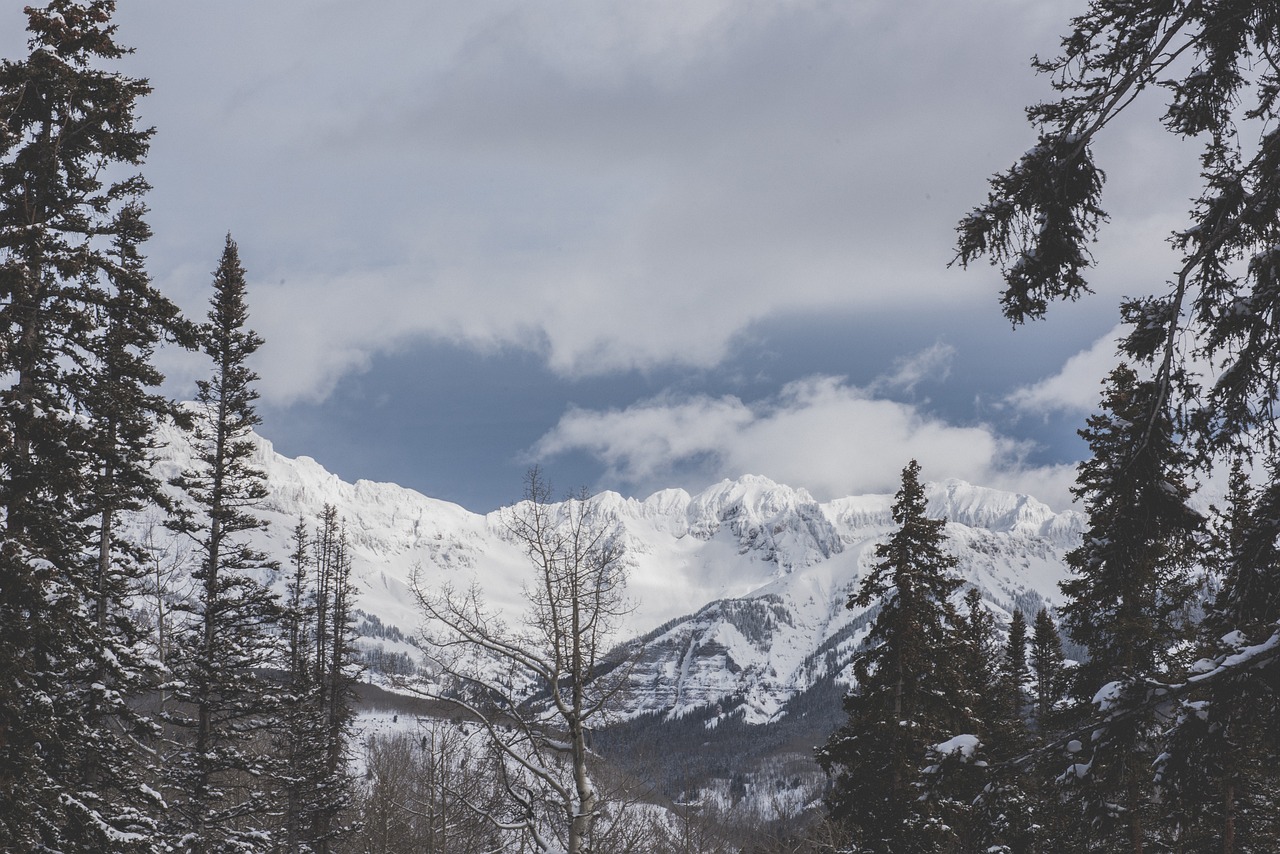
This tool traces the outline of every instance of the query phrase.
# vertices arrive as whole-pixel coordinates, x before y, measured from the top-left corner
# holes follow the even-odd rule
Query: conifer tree
[[[351,729],[354,719],[354,687],[359,671],[355,653],[351,603],[354,596],[350,545],[345,528],[332,505],[325,505],[315,546],[316,564],[317,661],[316,666],[315,718],[317,729],[313,748],[316,752],[315,777],[312,782],[313,798],[309,816],[311,843],[317,852],[327,852],[344,830],[338,823],[340,815],[353,801],[353,788],[348,768]]]
[[[1015,609],[1012,616],[1009,631],[1000,665],[1001,679],[1007,700],[1011,704],[1006,713],[1016,719],[1021,719],[1027,700],[1026,686],[1029,674],[1027,654],[1028,639],[1026,618],[1020,609]]]
[[[1177,820],[1178,840],[1183,847],[1224,852],[1274,850],[1280,846],[1280,820],[1274,809],[1280,798],[1280,774],[1271,758],[1280,752],[1280,736],[1273,725],[1280,713],[1280,702],[1271,686],[1247,671],[1213,679],[1183,700],[1168,731],[1157,765],[1161,798],[1166,812]],[[1228,508],[1219,515],[1210,539],[1208,562],[1222,583],[1199,629],[1199,647],[1203,656],[1196,669],[1204,676],[1249,648],[1267,644],[1280,617],[1274,574],[1280,555],[1269,521],[1280,509],[1280,495],[1274,471],[1267,479],[1268,485],[1255,492],[1243,460],[1237,457],[1232,466]]]
[[[358,676],[351,606],[354,590],[351,579],[352,565],[349,542],[335,507],[325,504],[314,536],[309,538],[302,519],[294,531],[293,574],[288,584],[284,623],[289,645],[288,694],[280,740],[284,765],[280,772],[285,844],[288,849],[326,852],[352,828],[341,825],[341,817],[354,801],[354,785],[349,771],[350,747],[354,717],[354,686]]]
[[[980,591],[975,587],[968,587],[963,598],[964,608],[957,621],[958,649],[960,665],[959,672],[964,680],[963,702],[968,706],[971,731],[986,733],[991,727],[998,727],[1007,716],[1007,700],[1001,678],[1000,659],[1000,644],[996,632],[996,616],[983,604]]]
[[[1022,681],[1014,675],[1025,672],[1025,623],[1016,612],[1007,641],[1002,644],[997,632],[995,615],[983,604],[979,589],[970,587],[964,597],[964,612],[959,621],[959,652],[963,692],[955,701],[965,711],[964,731],[952,733],[963,741],[947,743],[961,747],[944,754],[934,750],[935,763],[927,767],[926,795],[937,804],[943,820],[954,831],[962,851],[1005,852],[1028,850],[1037,835],[1037,810],[1033,795],[1035,782],[1019,775],[1020,768],[1015,763],[1029,751],[1030,743],[1022,714],[1023,700]]]
[[[1187,614],[1193,589],[1189,573],[1194,534],[1203,519],[1186,505],[1190,494],[1182,479],[1187,462],[1168,415],[1158,409],[1161,390],[1153,383],[1140,381],[1132,370],[1123,365],[1112,372],[1104,392],[1103,412],[1091,417],[1082,435],[1088,442],[1093,456],[1080,465],[1076,493],[1086,504],[1089,523],[1081,546],[1066,555],[1073,576],[1061,585],[1069,599],[1062,609],[1064,623],[1073,640],[1087,647],[1090,657],[1077,670],[1077,692],[1082,702],[1092,702],[1103,716],[1088,755],[1071,757],[1083,804],[1098,839],[1124,838],[1132,851],[1140,853],[1156,831],[1147,825],[1146,816],[1155,809],[1150,790],[1150,769],[1155,756],[1156,719],[1151,712],[1116,714],[1124,707],[1143,707],[1150,699],[1150,680],[1169,679],[1178,672],[1172,653],[1188,636]]]
[[[318,777],[314,741],[319,729],[314,705],[315,687],[313,666],[314,646],[313,635],[317,608],[311,597],[311,572],[314,562],[309,545],[310,540],[305,520],[300,517],[293,533],[292,572],[287,583],[282,622],[287,645],[287,690],[282,711],[282,725],[277,733],[282,763],[276,778],[281,790],[279,797],[282,813],[281,832],[285,849],[290,851],[301,850],[307,837],[314,780]]]
[[[175,307],[151,287],[138,246],[151,235],[140,204],[125,205],[116,218],[114,248],[105,272],[114,290],[100,307],[94,360],[86,365],[81,396],[83,417],[91,431],[91,467],[86,473],[82,514],[88,514],[96,541],[85,573],[99,659],[90,678],[91,691],[85,712],[96,738],[83,775],[115,810],[130,809],[138,816],[155,812],[159,804],[144,784],[153,777],[149,751],[140,747],[156,735],[156,724],[138,711],[137,696],[155,685],[155,675],[145,633],[132,612],[129,599],[141,593],[148,560],[142,544],[123,539],[117,529],[122,515],[168,504],[152,471],[157,424],[172,413],[169,401],[155,391],[163,379],[150,360],[163,337],[183,331]],[[156,822],[147,821],[150,834]]]
[[[113,532],[113,515],[154,499],[154,486],[146,481],[147,433],[162,407],[151,390],[160,380],[150,362],[151,347],[171,329],[177,312],[147,284],[136,247],[147,236],[138,201],[147,183],[129,172],[143,161],[151,132],[136,125],[135,103],[150,87],[107,67],[129,51],[115,42],[114,2],[55,1],[26,9],[30,51],[25,60],[0,62],[0,373],[6,377],[0,447],[0,847],[9,850],[147,850],[159,803],[140,794],[136,740],[146,736],[146,724],[132,712],[128,697],[144,676],[133,648],[138,633],[121,601],[129,591],[131,556]]]
[[[1034,682],[1035,719],[1042,732],[1049,726],[1054,708],[1061,695],[1063,687],[1064,657],[1057,627],[1047,608],[1043,606],[1035,617],[1030,654],[1030,659]]]
[[[865,608],[879,602],[880,609],[854,667],[857,684],[844,701],[848,719],[818,752],[818,759],[833,781],[826,805],[831,816],[851,832],[860,848],[869,852],[900,852],[935,843],[947,833],[923,814],[916,786],[928,747],[966,729],[967,716],[956,700],[964,696],[962,676],[956,671],[957,615],[950,598],[961,583],[953,572],[957,559],[945,551],[944,519],[929,519],[919,465],[913,460],[903,469],[901,486],[892,507],[897,530],[875,549],[878,561],[847,606]]]
[[[1083,684],[1098,687],[1100,678],[1136,687],[1143,676],[1164,667],[1164,625],[1176,593],[1160,601],[1131,595],[1169,567],[1187,523],[1178,519],[1189,468],[1221,465],[1226,456],[1243,452],[1260,468],[1275,469],[1280,383],[1280,112],[1280,6],[1274,3],[1228,2],[1111,3],[1094,0],[1072,23],[1057,56],[1034,61],[1038,71],[1051,75],[1058,98],[1027,110],[1040,138],[1012,168],[992,178],[990,197],[960,222],[957,260],[965,265],[985,256],[1000,268],[1006,286],[1000,301],[1014,324],[1043,316],[1054,299],[1074,300],[1088,291],[1089,246],[1107,217],[1101,206],[1104,172],[1094,163],[1093,146],[1120,115],[1159,92],[1168,96],[1160,122],[1177,138],[1199,143],[1201,189],[1187,219],[1170,238],[1182,259],[1157,292],[1125,299],[1119,311],[1128,328],[1119,350],[1138,370],[1124,383],[1112,376],[1111,426],[1091,425],[1096,463],[1080,479],[1091,514],[1091,536],[1077,555],[1081,572],[1112,570],[1119,583],[1124,532],[1115,524],[1099,536],[1103,513],[1134,516],[1135,586],[1122,590],[1076,579],[1077,612],[1062,611],[1069,631],[1093,636]],[[1278,677],[1280,659],[1270,655],[1230,675],[1267,693]],[[1250,523],[1258,544],[1273,544],[1280,535],[1280,513],[1257,513]],[[1125,489],[1107,486],[1108,480],[1146,482],[1139,495],[1149,519],[1123,508]],[[1276,590],[1276,568],[1259,563],[1250,573],[1264,591]],[[1142,797],[1136,769],[1118,806],[1124,812]],[[1087,608],[1124,601],[1091,630]],[[1130,822],[1129,848],[1142,850],[1140,823]],[[1165,764],[1192,764],[1169,743]],[[1106,763],[1075,763],[1097,779]],[[1271,766],[1280,758],[1273,747],[1261,745]],[[1120,698],[1136,713],[1137,691]],[[1141,636],[1130,653],[1121,646],[1130,636]],[[1251,610],[1267,601],[1249,596]],[[1142,730],[1136,716],[1121,715]]]
[[[228,236],[214,279],[209,319],[201,331],[201,347],[214,364],[211,377],[198,383],[192,436],[194,465],[172,481],[190,500],[180,511],[173,528],[194,540],[199,564],[193,574],[200,588],[188,608],[190,618],[182,645],[182,659],[174,663],[176,708],[168,718],[183,736],[168,759],[171,831],[176,845],[189,852],[267,850],[265,781],[275,768],[267,744],[270,727],[279,721],[280,703],[276,689],[260,674],[263,668],[280,665],[275,635],[280,619],[280,602],[263,584],[277,566],[249,544],[247,534],[263,526],[253,511],[266,494],[263,472],[254,465],[250,432],[257,423],[255,375],[246,362],[262,342],[247,326],[246,284],[236,245]]]

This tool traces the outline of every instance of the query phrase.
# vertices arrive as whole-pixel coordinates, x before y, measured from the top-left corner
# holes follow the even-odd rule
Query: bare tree
[[[534,572],[524,591],[529,604],[520,623],[510,627],[484,601],[475,585],[464,591],[445,585],[429,590],[415,577],[414,592],[427,619],[425,638],[442,675],[432,696],[450,703],[481,725],[480,730],[498,756],[497,770],[505,808],[485,813],[496,828],[521,832],[536,851],[588,854],[597,844],[597,819],[615,812],[592,778],[589,732],[603,721],[630,672],[628,664],[608,655],[611,638],[627,608],[624,592],[626,574],[619,526],[584,495],[561,503],[550,502],[550,488],[537,467],[525,475],[525,500],[502,513],[507,535],[524,550]]]
[[[482,817],[497,807],[493,770],[484,755],[476,755],[467,735],[478,725],[429,720],[422,722],[418,733],[398,732],[368,738],[365,747],[366,778],[356,797],[356,817],[364,829],[349,840],[346,850],[357,854],[390,854],[407,850],[423,854],[495,854],[506,849],[500,832]]]
[[[173,633],[180,626],[182,614],[174,614],[175,604],[188,601],[195,591],[195,581],[190,577],[193,549],[185,540],[164,533],[164,524],[159,514],[153,513],[143,518],[140,547],[145,558],[146,575],[142,578],[137,603],[136,619],[139,625],[148,631],[155,651],[155,657],[162,670],[168,670]],[[165,708],[168,698],[167,680],[160,684],[157,698],[161,711]]]

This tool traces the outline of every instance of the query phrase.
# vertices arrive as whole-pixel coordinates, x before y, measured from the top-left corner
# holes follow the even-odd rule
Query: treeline
[[[1088,500],[1089,525],[1081,545],[1066,556],[1073,575],[1062,586],[1068,598],[1060,613],[1067,632],[1091,654],[1076,666],[1066,666],[1056,625],[1045,609],[1029,624],[1019,610],[1003,638],[975,589],[956,602],[960,582],[945,546],[942,520],[928,519],[915,461],[906,468],[893,511],[899,529],[875,551],[879,560],[848,604],[857,608],[879,599],[882,607],[854,664],[856,684],[845,699],[846,721],[817,753],[833,782],[825,798],[828,821],[821,829],[840,851],[886,854],[915,851],[1016,852],[1275,851],[1280,845],[1280,773],[1276,769],[1274,673],[1279,644],[1273,617],[1254,624],[1249,615],[1266,608],[1242,550],[1261,508],[1239,465],[1233,473],[1229,510],[1219,517],[1205,551],[1192,549],[1202,519],[1185,506],[1189,493],[1174,470],[1155,461],[1177,457],[1158,432],[1149,440],[1152,468],[1119,467],[1105,440],[1137,428],[1142,396],[1116,393],[1118,383],[1133,380],[1118,370],[1108,387],[1105,412],[1093,417],[1086,432],[1095,456],[1082,466],[1080,493]],[[1222,572],[1211,600],[1202,602],[1199,572]],[[1204,567],[1191,563],[1196,555],[1212,558]]]
[[[1080,433],[1089,445],[1073,489],[1089,520],[1080,546],[1070,553],[1061,618],[1069,638],[1087,652],[1057,702],[1057,715],[1043,715],[1030,753],[1015,747],[989,758],[986,768],[965,760],[960,743],[933,776],[985,780],[972,801],[956,800],[1005,818],[990,850],[1259,852],[1280,850],[1280,745],[1276,738],[1280,636],[1280,432],[1275,409],[1280,396],[1280,168],[1280,5],[1273,3],[1092,3],[1073,18],[1055,53],[1032,61],[1051,81],[1055,96],[1026,110],[1037,140],[1010,168],[991,177],[989,195],[957,224],[957,263],[988,259],[1004,278],[1000,304],[1013,325],[1043,318],[1055,301],[1076,299],[1090,292],[1091,247],[1108,219],[1102,203],[1106,174],[1095,160],[1095,143],[1125,123],[1123,113],[1160,92],[1159,122],[1180,145],[1196,145],[1197,191],[1184,218],[1150,256],[1172,258],[1169,272],[1149,274],[1121,302],[1114,366],[1103,380],[1099,405]],[[868,850],[901,850],[873,832]],[[991,822],[957,820],[956,828],[992,828]],[[1227,479],[1227,490],[1202,489]]]
[[[128,50],[117,43],[111,0],[56,1],[28,10],[29,54],[0,64],[0,372],[6,380],[0,395],[0,849],[8,851],[326,851],[342,837],[354,790],[348,769],[352,687],[356,678],[348,544],[335,511],[327,507],[312,533],[300,521],[285,599],[265,586],[280,568],[251,546],[256,505],[266,494],[263,473],[254,468],[249,432],[257,423],[255,377],[247,362],[262,342],[247,326],[245,279],[236,244],[228,236],[213,278],[208,317],[192,322],[151,285],[141,248],[148,238],[145,179],[137,173],[153,132],[137,124],[136,105],[150,86],[110,68]],[[161,394],[154,353],[166,341],[202,352],[211,366],[191,406],[178,408]],[[184,429],[193,451],[189,466],[168,484],[153,475],[158,426],[169,421]],[[125,518],[153,519],[148,536],[132,540]]]

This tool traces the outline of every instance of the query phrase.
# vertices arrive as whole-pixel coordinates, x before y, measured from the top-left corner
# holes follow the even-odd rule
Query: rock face
[[[681,489],[666,489],[641,501],[606,492],[589,499],[621,525],[630,573],[628,590],[635,607],[620,635],[643,647],[633,671],[629,712],[679,718],[697,709],[742,715],[745,723],[767,723],[786,714],[789,703],[819,682],[846,679],[849,660],[869,621],[869,613],[846,609],[844,604],[874,560],[874,545],[893,529],[890,495],[857,496],[819,503],[803,489],[793,489],[757,475],[721,482],[692,497]],[[424,584],[478,582],[494,605],[518,616],[528,567],[521,553],[506,539],[501,511],[482,516],[389,483],[344,482],[309,458],[289,459],[275,453],[269,441],[257,438],[256,462],[267,474],[270,493],[259,514],[269,523],[255,543],[286,564],[292,530],[299,518],[313,522],[326,502],[337,507],[352,543],[360,608],[382,627],[367,643],[387,645],[388,626],[410,636],[419,622],[409,589],[415,574]],[[1077,512],[1055,513],[1034,498],[987,489],[954,480],[929,485],[929,515],[948,519],[947,532],[965,580],[980,588],[995,613],[1006,620],[1016,606],[1029,611],[1057,598],[1057,582],[1067,574],[1062,555],[1078,542],[1083,521]],[[163,477],[178,473],[190,454],[180,436],[172,434],[159,469]],[[282,584],[283,572],[264,581]]]

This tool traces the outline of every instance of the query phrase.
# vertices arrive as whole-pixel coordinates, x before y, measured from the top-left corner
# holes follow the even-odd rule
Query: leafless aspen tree
[[[536,467],[525,476],[525,500],[502,512],[507,534],[528,556],[533,573],[524,590],[529,605],[520,623],[509,627],[483,600],[475,586],[463,591],[447,585],[431,589],[415,578],[415,593],[427,619],[426,641],[443,674],[434,697],[453,703],[464,715],[481,723],[480,731],[498,756],[499,786],[504,796],[504,809],[485,813],[496,828],[522,833],[535,851],[586,854],[594,849],[605,824],[607,798],[590,777],[589,730],[603,722],[612,701],[629,676],[629,666],[607,656],[610,640],[627,608],[624,593],[625,571],[619,526],[583,495],[561,503],[551,504],[549,487]]]

